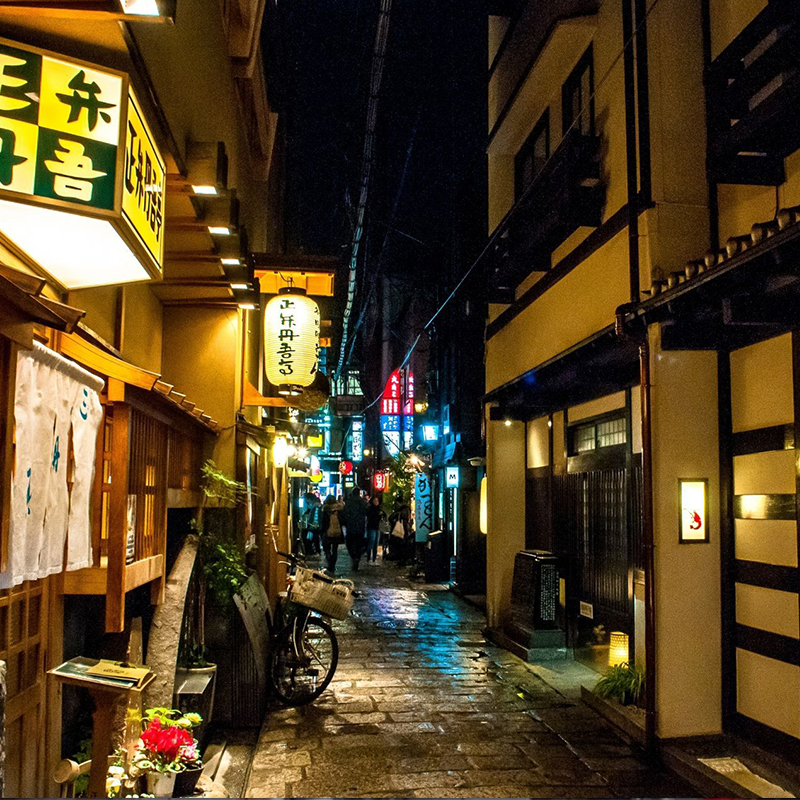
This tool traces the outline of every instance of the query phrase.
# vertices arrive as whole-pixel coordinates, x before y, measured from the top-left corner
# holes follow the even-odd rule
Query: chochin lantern
[[[301,394],[303,388],[312,385],[318,369],[320,321],[320,312],[317,303],[306,295],[304,291],[293,287],[288,287],[268,302],[264,311],[264,335],[266,372],[269,382],[277,387],[279,394],[294,396]]]

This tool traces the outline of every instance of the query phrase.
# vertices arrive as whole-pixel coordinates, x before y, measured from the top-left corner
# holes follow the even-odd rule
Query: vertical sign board
[[[359,419],[354,419],[352,423],[351,440],[351,456],[352,460],[358,462],[363,459],[363,420]]]
[[[122,203],[122,213],[159,270],[163,264],[164,242],[163,230],[164,224],[164,200],[166,167],[132,90],[129,97]]]
[[[132,91],[126,74],[0,38],[0,200],[21,201],[27,205],[109,221],[141,265],[141,274],[127,272],[125,280],[159,278],[162,270],[165,181],[166,167]],[[82,276],[69,273],[52,276],[68,288],[80,288]],[[13,241],[20,223],[12,225],[7,212],[4,233]],[[117,283],[121,280],[111,277],[105,283]],[[102,280],[95,280],[88,285],[102,285]]]
[[[701,543],[709,541],[709,533],[707,524],[708,506],[708,479],[679,479],[680,504],[681,508],[679,538],[679,543]]]
[[[459,466],[447,466],[445,469],[445,482],[447,488],[458,488],[460,475],[459,474]]]
[[[381,401],[381,430],[387,452],[391,457],[396,458],[399,454],[401,447],[401,383],[400,370],[396,370],[389,376]]]
[[[434,519],[433,490],[430,476],[424,473],[418,473],[415,479],[415,504],[416,542],[426,542],[428,534],[434,530]]]

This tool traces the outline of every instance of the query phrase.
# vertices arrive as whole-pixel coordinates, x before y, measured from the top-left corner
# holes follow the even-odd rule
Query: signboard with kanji
[[[141,278],[158,277],[162,266],[165,185],[166,167],[140,108],[130,89],[126,74],[0,38],[0,199],[109,220],[146,271]],[[14,242],[14,229],[2,231]]]

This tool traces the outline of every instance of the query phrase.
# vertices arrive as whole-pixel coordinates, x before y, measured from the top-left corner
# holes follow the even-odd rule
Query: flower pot
[[[190,797],[194,794],[197,783],[202,772],[202,767],[195,767],[197,768],[187,769],[177,774],[174,787],[174,796],[180,798],[185,798]]]
[[[210,664],[205,667],[192,667],[180,668],[176,671],[175,686],[174,706],[184,713],[191,712],[199,713],[204,720],[192,733],[202,743],[206,736],[213,715],[215,691],[217,679],[217,664]]]
[[[174,791],[177,772],[165,772],[151,771],[147,773],[147,783],[148,793],[158,797],[172,797]]]

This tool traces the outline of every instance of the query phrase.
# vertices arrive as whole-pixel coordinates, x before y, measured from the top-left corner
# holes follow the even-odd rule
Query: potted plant
[[[142,719],[143,730],[132,759],[131,773],[137,775],[142,774],[146,775],[148,792],[156,797],[171,797],[176,790],[176,777],[183,773],[191,773],[186,785],[179,787],[181,797],[192,793],[202,767],[197,741],[190,731],[203,721],[198,714],[183,714],[176,709],[152,708],[145,711]]]
[[[643,670],[626,662],[610,667],[607,672],[598,682],[594,690],[595,694],[602,698],[615,700],[624,706],[631,705],[638,706],[644,690],[645,678]]]

